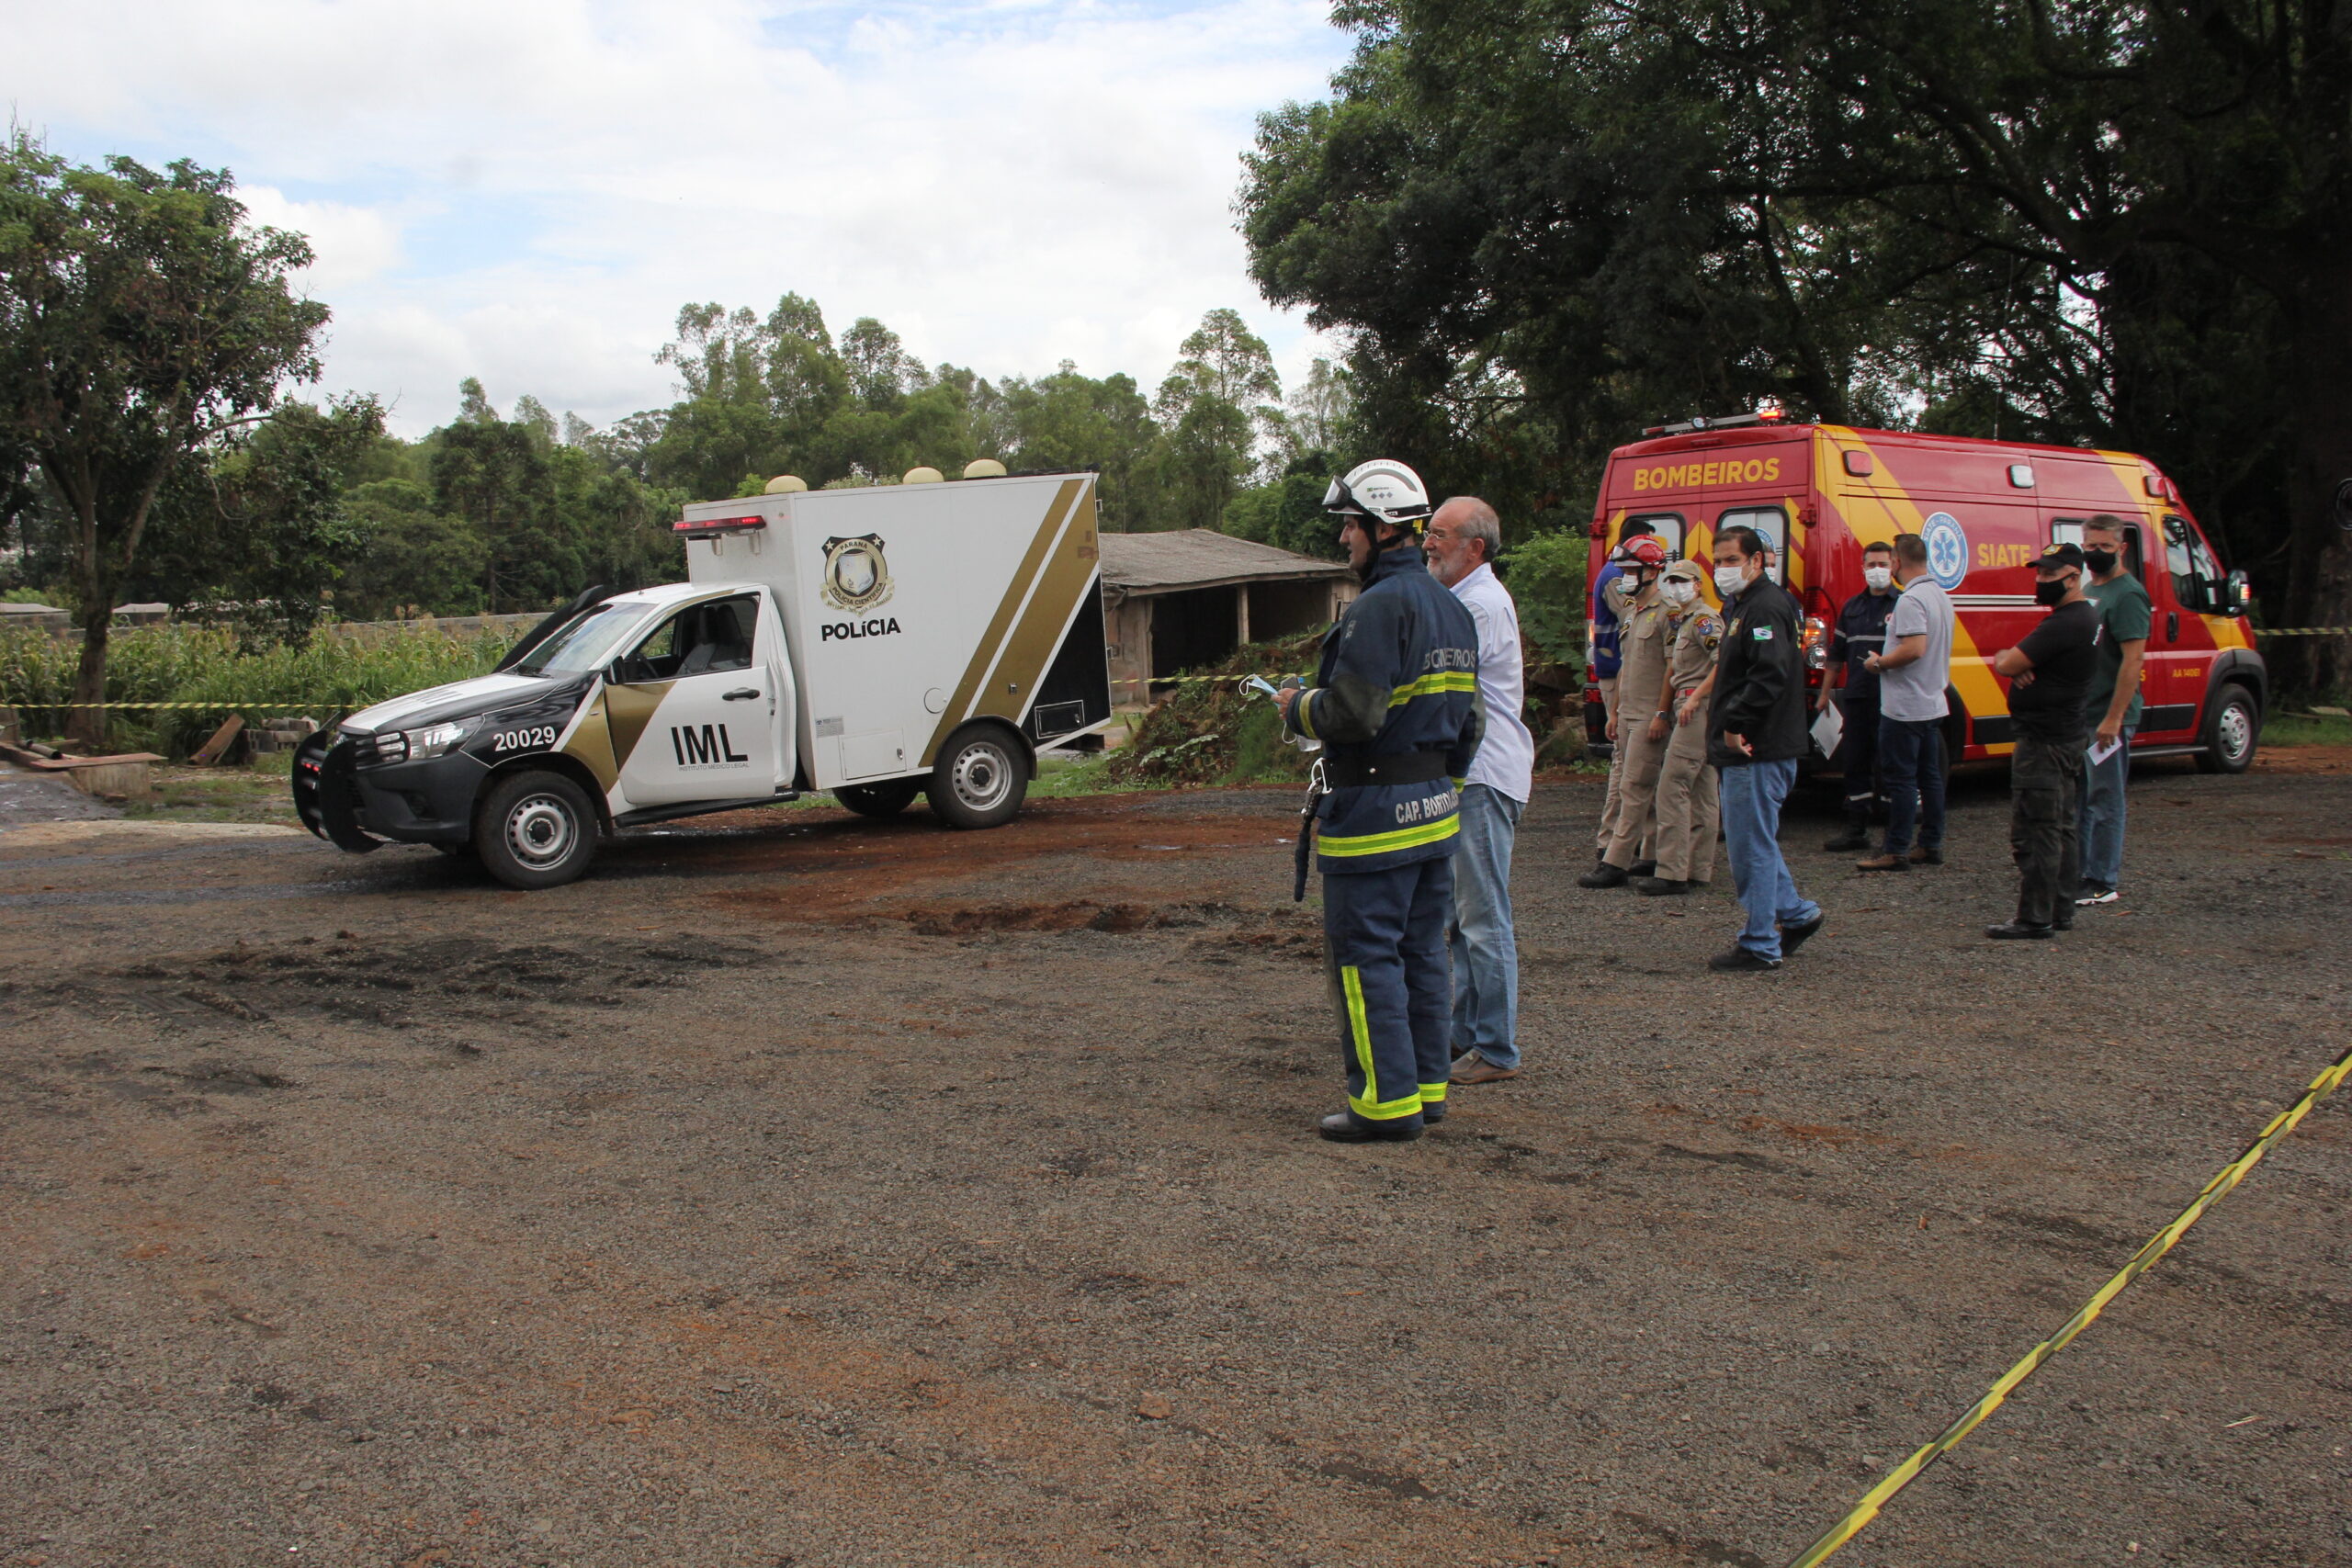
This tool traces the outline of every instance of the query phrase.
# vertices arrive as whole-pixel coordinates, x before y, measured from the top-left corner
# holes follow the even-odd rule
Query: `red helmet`
[[[1621,567],[1637,566],[1652,569],[1662,569],[1667,563],[1667,550],[1655,537],[1643,536],[1626,541],[1618,547],[1613,558]]]

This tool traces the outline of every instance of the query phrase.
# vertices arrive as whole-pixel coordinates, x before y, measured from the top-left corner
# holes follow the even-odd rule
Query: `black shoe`
[[[1791,956],[1808,940],[1821,929],[1826,919],[1826,914],[1818,914],[1812,921],[1792,927],[1782,926],[1780,933],[1783,958]]]
[[[1995,940],[2050,940],[2054,934],[2053,927],[2047,924],[2036,924],[2014,920],[1985,928],[1985,936]]]
[[[1589,889],[1602,889],[1624,886],[1630,879],[1630,874],[1626,870],[1616,867],[1604,862],[1577,879],[1578,886]]]
[[[1654,875],[1645,875],[1634,880],[1633,885],[1638,893],[1652,896],[1673,896],[1687,895],[1691,889],[1691,884],[1687,880],[1659,878]]]
[[[2051,923],[2052,931],[2072,931],[2075,921],[2071,910],[2063,910],[2053,917]]]
[[[1425,1127],[1433,1126],[1444,1119],[1448,1111],[1447,1101],[1431,1102],[1424,1100],[1419,1115]]]
[[[1910,863],[1917,865],[1939,866],[1945,864],[1943,851],[1939,848],[1932,848],[1918,844],[1909,852]]]
[[[1637,861],[1627,869],[1628,877],[1635,879],[1653,876],[1657,869],[1657,862],[1653,859]]]
[[[1418,1140],[1423,1136],[1426,1115],[1419,1113],[1387,1122],[1368,1122],[1344,1111],[1322,1118],[1317,1124],[1318,1135],[1327,1140],[1340,1143],[1404,1142]]]
[[[1864,827],[1860,825],[1849,825],[1846,831],[1836,838],[1824,843],[1823,850],[1827,852],[1838,853],[1853,852],[1870,847],[1871,840]]]
[[[1742,946],[1736,946],[1708,959],[1708,968],[1720,972],[1769,972],[1781,967],[1781,961],[1766,957]]]

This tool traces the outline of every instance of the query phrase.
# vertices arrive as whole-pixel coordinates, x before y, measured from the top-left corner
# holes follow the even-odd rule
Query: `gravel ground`
[[[1781,975],[1712,976],[1731,905],[1578,891],[1596,786],[1544,784],[1521,830],[1519,874],[1527,1076],[1455,1097],[1453,1117],[1417,1145],[1341,1149],[1308,1132],[1340,1100],[1312,914],[1288,903],[1287,793],[1050,801],[989,835],[802,810],[632,834],[577,886],[523,896],[426,850],[348,858],[304,838],[93,822],[0,836],[0,1564],[427,1564],[1779,1563],[2069,1313],[2344,1044],[2351,838],[2342,757],[2284,752],[2245,780],[2155,770],[2137,783],[2126,900],[2052,945],[1984,942],[2011,889],[1999,779],[1962,781],[1949,867],[1870,880],[1814,848],[1834,823],[1792,812],[1792,861],[1829,925]],[[2155,1271],[1839,1559],[1879,1565],[2348,1562],[2351,1104],[2330,1102]]]

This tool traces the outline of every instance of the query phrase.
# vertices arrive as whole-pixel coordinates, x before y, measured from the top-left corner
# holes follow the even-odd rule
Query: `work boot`
[[[1781,926],[1780,932],[1783,958],[1791,956],[1821,929],[1826,919],[1826,913],[1816,915],[1813,920],[1794,926]]]
[[[1648,877],[1655,874],[1657,868],[1657,862],[1653,859],[1638,860],[1629,867],[1626,874],[1629,878],[1637,879]]]
[[[1778,970],[1781,965],[1781,960],[1765,957],[1743,946],[1735,946],[1708,959],[1708,968],[1720,972],[1769,972]]]
[[[1340,1143],[1404,1142],[1418,1140],[1424,1135],[1424,1115],[1418,1113],[1386,1122],[1371,1122],[1358,1117],[1351,1111],[1343,1111],[1322,1118],[1317,1124],[1318,1135],[1327,1140]]]
[[[1589,889],[1600,889],[1612,888],[1625,886],[1630,879],[1629,872],[1603,862],[1592,871],[1579,877],[1577,881],[1579,886]]]
[[[1865,872],[1907,871],[1911,863],[1910,857],[1886,852],[1857,863],[1857,870]]]
[[[1520,1076],[1520,1069],[1498,1067],[1475,1052],[1465,1054],[1454,1061],[1449,1074],[1449,1082],[1455,1085],[1474,1085],[1508,1080]]]
[[[1649,896],[1678,896],[1690,894],[1692,885],[1688,880],[1660,878],[1653,874],[1634,880],[1632,885],[1638,893]]]
[[[1849,819],[1846,829],[1837,837],[1824,843],[1823,848],[1825,852],[1836,853],[1849,852],[1868,848],[1871,841],[1865,819],[1857,818]]]

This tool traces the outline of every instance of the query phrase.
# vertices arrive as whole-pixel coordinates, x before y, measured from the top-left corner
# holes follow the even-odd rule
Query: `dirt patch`
[[[2352,773],[2352,746],[2324,744],[2290,747],[2265,747],[2257,750],[2250,770],[2256,773],[2283,775],[2333,775]]]

